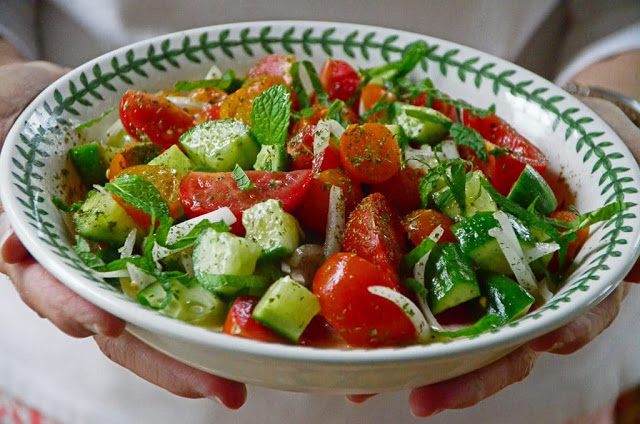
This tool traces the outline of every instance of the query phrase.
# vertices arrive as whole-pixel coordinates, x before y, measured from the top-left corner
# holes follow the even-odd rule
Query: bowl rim
[[[269,20],[242,22],[201,27],[162,35],[127,45],[104,54],[77,67],[54,82],[35,98],[16,120],[6,138],[0,161],[0,197],[14,231],[36,260],[71,290],[95,305],[136,326],[180,341],[193,342],[209,347],[267,358],[319,363],[372,364],[413,361],[425,361],[464,355],[497,346],[517,346],[566,324],[603,299],[615,289],[631,268],[640,253],[640,225],[637,224],[629,261],[622,267],[606,270],[606,285],[599,281],[597,290],[591,286],[592,297],[572,301],[572,307],[562,308],[541,315],[540,319],[530,320],[514,327],[502,326],[497,333],[488,332],[474,338],[464,338],[445,343],[364,349],[315,348],[306,346],[273,344],[234,337],[204,329],[163,316],[150,310],[132,307],[133,301],[121,299],[78,274],[69,274],[69,267],[61,262],[24,219],[24,214],[14,193],[10,151],[14,151],[25,122],[56,89],[96,64],[116,56],[123,56],[126,51],[190,35],[249,27],[288,26],[299,28],[326,28],[386,32],[451,46],[492,61],[502,67],[508,67],[548,88],[550,92],[561,94],[570,106],[577,107],[607,132],[608,139],[613,141],[615,148],[629,157],[633,157],[628,149],[613,130],[591,110],[568,93],[545,79],[517,65],[484,52],[452,42],[425,35],[378,26],[322,21]],[[640,181],[640,169],[634,160],[630,170],[636,181]]]

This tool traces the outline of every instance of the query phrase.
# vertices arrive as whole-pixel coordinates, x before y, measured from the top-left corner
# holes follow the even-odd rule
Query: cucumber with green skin
[[[300,243],[300,228],[296,218],[284,211],[279,201],[270,199],[255,205],[243,212],[242,221],[243,225],[246,230],[246,238],[260,245],[263,251],[263,255],[269,257],[283,257],[291,255]]]
[[[446,116],[436,110],[425,107],[415,106],[409,104],[398,102],[394,102],[392,109],[393,116],[392,123],[400,126],[409,140],[419,144],[435,144],[443,139],[448,133],[448,127],[440,122],[451,122]],[[407,114],[407,111],[412,111],[421,112],[433,117],[433,120],[420,119]]]
[[[81,208],[73,215],[73,219],[77,233],[86,239],[115,246],[120,246],[124,243],[129,233],[138,227],[125,211],[113,198],[110,194],[106,194],[96,191],[91,191]]]
[[[96,142],[92,142],[87,144],[77,146],[70,149],[69,154],[71,161],[78,172],[82,180],[87,187],[91,187],[95,184],[104,184],[107,180],[106,174],[107,168],[107,163],[104,156],[104,149]]]
[[[544,179],[531,165],[527,164],[517,180],[512,187],[507,197],[508,199],[513,201],[525,208],[529,208],[533,203],[536,210],[543,215],[547,215],[554,211],[558,206],[558,202],[552,189]]]
[[[258,154],[253,168],[256,170],[279,171],[288,171],[289,160],[285,145],[262,145]]]
[[[486,300],[486,313],[498,316],[501,320],[501,324],[505,324],[521,317],[525,315],[536,300],[528,292],[512,279],[504,275],[496,273],[488,273],[481,276],[480,282],[481,289]]]
[[[193,165],[189,158],[183,153],[177,145],[173,145],[162,153],[151,160],[148,164],[167,167],[176,170],[180,176],[186,175],[189,171],[193,169]]]
[[[313,317],[320,312],[320,304],[317,296],[300,284],[296,282],[289,276],[285,276],[272,284],[257,304],[251,316],[264,325],[274,330],[293,342],[297,342],[300,336]]]
[[[457,222],[481,212],[493,212],[497,211],[497,205],[486,190],[482,187],[481,180],[485,178],[481,171],[476,171],[467,175],[467,179],[465,183],[465,210],[463,211],[456,201],[449,187],[443,182],[443,186],[432,193],[432,198],[438,209]]]
[[[471,261],[462,251],[459,245],[452,243],[442,243],[434,247],[431,252],[425,268],[425,280],[428,291],[428,302],[432,312],[436,314],[470,300],[479,297],[481,293],[473,265]]]
[[[459,241],[462,251],[473,260],[476,265],[481,269],[495,272],[512,276],[513,272],[495,238],[488,233],[493,228],[499,228],[499,223],[493,216],[493,212],[480,212],[468,218],[453,225],[451,229],[454,234]],[[521,244],[532,248],[536,241],[526,226],[519,220],[512,215],[508,215],[511,224]]]
[[[211,172],[223,172],[232,171],[237,163],[243,169],[250,169],[256,161],[260,146],[253,138],[250,132],[250,127],[240,121],[232,119],[226,119],[206,122],[196,126],[183,134],[180,138],[180,143],[190,160],[198,167]]]

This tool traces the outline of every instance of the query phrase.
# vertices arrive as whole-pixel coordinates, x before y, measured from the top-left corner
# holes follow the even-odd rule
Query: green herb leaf
[[[424,301],[427,301],[428,290],[419,282],[413,278],[407,278],[402,281],[403,285],[414,292],[418,296]]]
[[[101,114],[98,118],[91,120],[76,127],[75,130],[77,131],[92,127],[93,126],[104,119],[107,116],[112,113],[115,109],[115,107],[114,107],[110,109]]]
[[[383,65],[379,67],[363,70],[361,73],[369,80],[379,76],[383,76],[385,80],[392,83],[410,73],[425,55],[428,49],[428,45],[423,41],[418,41],[408,46],[405,50],[400,60]]]
[[[215,294],[222,295],[229,292],[228,288],[232,286],[235,290],[232,291],[237,295],[248,294],[253,290],[260,290],[266,287],[269,283],[266,277],[259,275],[240,276],[234,275],[217,275],[207,274],[199,277],[198,282],[206,289]]]
[[[114,260],[106,265],[102,270],[105,271],[115,271],[125,269],[127,264],[130,263],[143,270],[148,273],[152,273],[155,266],[147,260],[147,258],[137,255],[125,258],[119,258]]]
[[[470,326],[457,331],[433,331],[432,335],[435,341],[442,341],[449,340],[461,337],[471,337],[485,332],[494,328],[499,327],[502,323],[502,319],[496,315],[491,314],[483,316],[483,317]]]
[[[241,191],[245,191],[251,189],[255,187],[254,183],[252,182],[242,168],[237,164],[236,164],[232,174],[233,179],[236,181],[238,187]]]
[[[448,129],[455,125],[452,121],[443,118],[434,114],[429,113],[422,110],[411,110],[411,109],[404,112],[409,116],[421,120],[430,122],[438,124]]]
[[[330,106],[330,100],[328,95],[318,76],[314,67],[312,63],[308,61],[303,61],[302,63],[306,70],[308,74],[313,88],[315,92],[317,101],[320,106]]]
[[[387,96],[384,96],[378,100],[371,109],[365,111],[361,116],[361,121],[368,121],[369,117],[380,112],[387,112],[387,116],[390,108],[394,103],[388,100]]]
[[[449,186],[456,202],[457,202],[461,210],[465,212],[466,204],[466,197],[465,193],[466,183],[466,169],[465,165],[461,162],[454,162],[450,168],[451,177],[446,179]]]
[[[215,88],[223,90],[229,93],[236,91],[237,89],[241,87],[243,80],[237,78],[233,71],[230,70],[225,72],[220,79],[210,79],[190,81],[179,81],[175,84],[174,91],[181,92],[188,92],[202,88]]]
[[[408,253],[404,255],[399,266],[398,270],[398,274],[401,276],[411,271],[421,258],[427,254],[437,244],[433,240],[427,237],[417,246]]]
[[[487,162],[487,154],[485,148],[485,139],[475,130],[457,123],[453,123],[449,130],[451,137],[455,140],[457,145],[469,147],[474,150],[474,151],[482,161]]]
[[[300,76],[299,72],[300,62],[295,62],[291,67],[290,71],[292,78],[292,87],[293,91],[296,95],[301,111],[307,108],[310,108],[311,104],[309,97],[303,86]]]
[[[93,269],[99,269],[105,265],[102,259],[92,252],[89,245],[87,241],[81,237],[76,235],[76,244],[72,247],[80,259],[88,266]]]
[[[282,84],[277,84],[263,91],[254,101],[251,113],[252,126],[251,127],[251,132],[259,143],[264,145],[285,144],[291,113],[291,105],[290,94],[287,88]]]
[[[211,222],[207,220],[203,220],[194,226],[194,227],[190,232],[173,243],[168,245],[166,243],[166,237],[163,241],[158,237],[156,241],[163,247],[173,250],[183,248],[193,244],[196,240],[200,233],[207,229],[211,228],[218,232],[226,232],[230,231],[230,227],[222,221],[215,222]]]
[[[51,200],[56,207],[57,208],[62,211],[68,213],[72,213],[77,211],[81,208],[84,203],[85,202],[77,202],[71,205],[72,206],[67,206],[61,199],[54,195]]]
[[[169,218],[169,208],[165,200],[155,186],[142,177],[137,175],[125,174],[115,179],[113,182],[105,184],[105,190],[115,195],[135,208],[141,210],[152,218],[152,222],[156,219],[165,220]]]

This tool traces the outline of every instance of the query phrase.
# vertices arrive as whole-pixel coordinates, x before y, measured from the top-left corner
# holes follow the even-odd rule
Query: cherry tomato
[[[406,167],[399,171],[390,178],[384,182],[371,185],[371,191],[383,194],[390,204],[393,209],[400,214],[403,215],[419,207],[421,202],[419,190],[419,180],[425,173],[422,171]]]
[[[253,78],[261,76],[274,76],[283,78],[287,85],[291,85],[292,79],[290,72],[290,70],[295,60],[294,56],[290,55],[272,54],[263,58],[248,71],[248,77]]]
[[[142,177],[154,186],[162,196],[168,205],[171,217],[175,219],[181,216],[183,211],[181,205],[179,188],[181,183],[174,170],[163,166],[143,165],[136,165],[124,169],[113,177],[112,180],[123,175],[136,175]],[[137,223],[148,229],[151,225],[151,218],[150,216],[114,195],[115,200],[123,207],[129,216]]]
[[[194,126],[193,117],[171,102],[161,97],[135,90],[129,90],[123,95],[120,106],[120,118],[126,131],[133,137],[142,142],[146,136],[152,142],[166,149],[177,143],[181,135],[189,129]]]
[[[384,266],[395,272],[405,252],[405,236],[399,218],[392,210],[384,196],[379,193],[373,193],[365,198],[355,209],[351,214],[347,223],[344,237],[343,250],[353,252],[365,259],[377,265]]]
[[[330,107],[327,106],[312,105],[313,113],[309,116],[304,117],[299,120],[294,127],[292,133],[296,134],[304,129],[309,126],[315,126],[321,119],[325,118]],[[354,123],[358,122],[358,117],[351,109],[347,108],[343,108],[342,113],[342,117],[346,122],[350,123]]]
[[[311,169],[314,157],[313,148],[313,144],[315,132],[315,124],[303,128],[292,137],[291,137],[287,143],[287,151],[291,158],[290,167],[292,170]]]
[[[338,147],[336,147],[334,143],[330,141],[326,148],[320,153],[315,155],[312,162],[312,168],[315,173],[319,173],[326,170],[331,169],[336,169],[341,167],[340,155]]]
[[[305,329],[298,342],[299,345],[327,348],[340,348],[347,347],[346,341],[338,333],[326,320],[322,315],[316,315],[311,321]]]
[[[204,109],[204,117],[209,121],[216,120],[220,119],[220,106],[215,104],[214,104]]]
[[[286,84],[285,80],[281,77],[277,76],[262,76],[253,79],[247,84],[225,98],[220,107],[220,115],[221,119],[234,118],[243,122],[249,126],[251,123],[251,112],[254,100],[265,90],[272,86],[279,84]]]
[[[352,253],[335,253],[318,269],[313,282],[313,293],[318,296],[321,307],[321,313],[332,327],[352,346],[359,347],[391,346],[411,344],[416,341],[416,330],[410,320],[398,306],[388,300],[370,293],[367,288],[378,284],[400,292],[398,280],[394,274]]]
[[[564,264],[571,264],[588,238],[589,234],[589,227],[578,230],[576,233],[577,238],[568,244],[566,256]],[[568,210],[556,210],[550,214],[550,218],[567,222],[572,221],[578,218],[577,214]],[[556,272],[562,268],[559,263],[558,253],[556,252],[549,264],[549,268],[552,272]]]
[[[438,99],[432,99],[429,105],[429,98],[424,92],[415,98],[410,101],[410,103],[416,106],[427,106],[442,113],[454,122],[458,122],[458,117],[457,113],[456,108]]]
[[[284,343],[289,343],[288,340],[278,334],[274,331],[255,320],[251,315],[260,298],[255,296],[239,296],[232,304],[226,318],[222,331],[223,333],[240,337],[267,342]]]
[[[256,187],[248,190],[241,191],[233,177],[231,172],[212,173],[200,172],[190,172],[182,180],[180,187],[180,196],[186,215],[190,218],[202,215],[222,207],[229,207],[239,221],[238,225],[234,226],[234,232],[242,233],[241,219],[243,211],[258,203],[270,199],[281,200],[284,211],[293,212],[303,199],[310,186],[312,175],[310,170],[300,170],[288,172],[256,171],[246,171],[247,175]]]
[[[107,175],[109,179],[111,179],[125,168],[137,165],[146,164],[162,152],[162,148],[156,144],[150,143],[137,143],[125,147],[118,152],[112,161]]]
[[[212,105],[220,105],[228,95],[225,91],[214,87],[198,88],[189,93],[189,97],[193,98],[195,100]]]
[[[391,102],[396,100],[396,96],[388,91],[385,87],[379,84],[366,84],[363,88],[360,94],[360,106],[359,111],[361,113],[374,107],[382,98],[386,98],[386,101]],[[386,113],[382,111],[383,112],[376,112],[368,117],[367,122],[384,122],[387,118]]]
[[[456,244],[457,240],[450,229],[454,222],[449,217],[442,213],[432,209],[417,209],[405,216],[402,220],[402,225],[404,229],[408,234],[409,238],[414,245],[419,245],[423,240],[429,236],[436,227],[441,226],[444,232],[438,243],[451,242]]]
[[[320,73],[320,79],[331,100],[339,99],[346,102],[355,95],[358,88],[361,82],[359,75],[349,64],[343,61],[329,59],[324,64]],[[358,104],[358,101],[353,104]]]
[[[401,155],[400,148],[391,131],[382,124],[374,123],[366,123],[359,125],[355,124],[348,127],[341,137],[339,145],[341,162],[346,171],[356,180],[367,183],[380,183],[392,177],[401,167]]]
[[[301,224],[314,230],[319,233],[324,233],[326,229],[330,190],[333,185],[340,187],[345,197],[345,213],[347,217],[351,212],[362,199],[363,195],[359,184],[355,182],[341,169],[331,169],[319,173],[312,179],[307,192],[297,212],[297,216]]]

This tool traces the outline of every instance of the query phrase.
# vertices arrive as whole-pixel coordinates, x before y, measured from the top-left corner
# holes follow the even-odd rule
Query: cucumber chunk
[[[193,265],[196,278],[203,287],[219,295],[233,296],[247,288],[254,287],[260,287],[266,285],[266,279],[253,275],[257,261],[262,252],[261,246],[252,241],[226,232],[220,233],[210,228],[201,233],[195,241],[193,255]]]
[[[259,145],[254,140],[250,133],[250,127],[241,122],[233,119],[225,119],[205,122],[189,130],[180,137],[180,143],[188,156],[196,166],[214,172],[221,172],[232,171],[237,163],[242,169],[250,169],[255,162],[259,151]]]
[[[495,273],[489,273],[481,278],[481,288],[487,303],[486,308],[486,313],[498,316],[504,324],[521,317],[525,315],[535,300],[528,292],[517,283],[510,278],[504,275]]]
[[[258,244],[264,252],[264,255],[270,257],[283,257],[291,255],[300,243],[300,228],[298,222],[294,217],[283,210],[280,202],[274,199],[270,199],[255,205],[243,212],[242,221],[243,225],[246,230],[246,238]]]
[[[91,187],[95,184],[104,184],[107,180],[106,174],[107,168],[107,163],[104,158],[103,148],[96,142],[92,142],[87,144],[82,145],[71,148],[69,152],[70,159],[84,183],[87,187]]]
[[[170,301],[162,308],[163,303],[167,295],[164,286],[159,282],[154,282],[139,292],[136,298],[139,302],[154,309],[159,309],[163,314],[191,324],[208,328],[218,328],[223,324],[226,317],[227,309],[226,303],[216,295],[205,289],[195,281],[188,287],[175,280],[170,280],[168,284],[172,292]]]
[[[408,138],[403,129],[400,125],[396,124],[388,124],[384,126],[390,130],[394,137],[398,143],[399,146],[402,150],[408,146],[409,142]]]
[[[177,145],[174,145],[153,159],[148,164],[150,165],[163,166],[177,171],[181,177],[187,174],[189,171],[193,169],[193,165],[189,158],[183,153]]]
[[[115,246],[121,246],[130,232],[137,227],[135,223],[128,215],[122,207],[108,194],[104,194],[94,190],[89,193],[86,200],[80,209],[73,215],[73,219],[77,233],[86,239]]]
[[[278,171],[287,171],[289,162],[286,147],[282,145],[262,145],[260,150],[257,156],[256,161],[253,167],[257,170]]]
[[[451,122],[444,114],[429,108],[411,105],[399,102],[395,102],[392,107],[393,123],[400,126],[409,140],[421,144],[435,144],[443,139],[448,133],[448,127],[439,122]],[[433,122],[432,120],[420,119],[407,115],[409,110],[413,111],[422,112],[434,117]]]
[[[287,276],[272,284],[256,306],[252,314],[253,318],[292,341],[297,342],[300,336],[313,317],[320,312],[320,305],[316,296],[303,286]]]
[[[525,208],[529,208],[530,204],[534,204],[535,209],[542,214],[547,215],[554,211],[558,207],[558,203],[552,189],[544,179],[531,165],[527,164],[508,194],[508,199],[513,201]]]
[[[465,184],[465,196],[466,202],[465,215],[468,217],[472,216],[480,212],[493,212],[497,211],[497,205],[490,195],[482,186],[481,181],[486,178],[480,170],[473,172],[467,180]]]
[[[433,247],[425,268],[425,280],[427,284],[429,305],[433,313],[437,314],[445,310],[480,296],[480,290],[475,272],[471,261],[462,251],[459,245],[452,243],[443,243]]]
[[[462,251],[471,258],[478,267],[484,270],[492,271],[506,275],[512,275],[513,273],[497,242],[493,236],[489,235],[489,230],[500,225],[493,216],[493,212],[480,212],[452,226],[451,229],[459,241]],[[521,244],[527,246],[534,246],[535,240],[525,225],[512,215],[508,215],[511,224]]]

